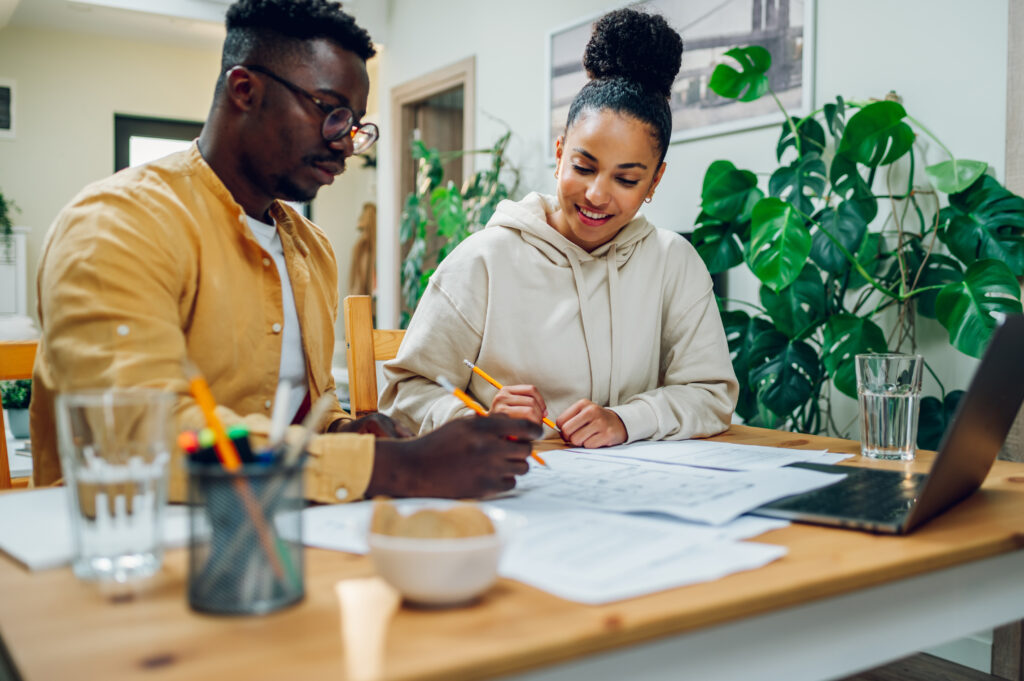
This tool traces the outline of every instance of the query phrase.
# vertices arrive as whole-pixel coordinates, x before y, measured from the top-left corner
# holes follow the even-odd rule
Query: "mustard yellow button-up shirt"
[[[183,367],[186,356],[201,369],[219,405],[219,417],[227,424],[245,422],[254,433],[266,433],[278,381],[283,323],[281,283],[272,259],[251,235],[245,213],[193,144],[190,148],[147,165],[128,169],[86,187],[62,210],[47,234],[38,270],[38,312],[43,331],[35,367],[31,410],[34,485],[50,484],[61,477],[56,441],[53,397],[57,392],[87,388],[139,386],[159,388],[177,393],[176,417],[178,429],[198,429],[205,425],[201,411],[190,395]],[[269,212],[278,226],[299,319],[311,401],[335,390],[331,369],[338,298],[336,260],[327,238],[316,226],[282,203],[275,201]],[[372,435],[328,434],[315,437],[305,480],[307,497],[319,501],[353,500],[363,496],[374,464]],[[177,451],[172,461],[171,499],[184,499],[184,469]],[[336,403],[318,429],[348,415]]]

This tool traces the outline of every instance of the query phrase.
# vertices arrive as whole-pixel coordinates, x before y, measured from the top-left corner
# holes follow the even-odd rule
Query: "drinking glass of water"
[[[151,576],[160,569],[163,557],[162,543],[170,456],[174,440],[172,412],[175,401],[174,393],[148,389],[111,389],[60,394],[56,401],[58,440],[64,478],[69,494],[72,536],[75,545],[72,567],[77,577],[88,580],[125,583]]]
[[[858,390],[861,428],[861,450],[863,456],[879,459],[912,460],[915,455],[922,376],[924,360],[921,355],[893,353],[856,354],[856,371]]]

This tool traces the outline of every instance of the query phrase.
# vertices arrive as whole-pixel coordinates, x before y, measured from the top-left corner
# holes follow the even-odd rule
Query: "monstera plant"
[[[948,331],[950,344],[960,352],[980,358],[1000,314],[1022,312],[1020,278],[1024,273],[1024,200],[1006,189],[988,173],[988,163],[958,158],[891,95],[880,101],[849,102],[840,97],[803,117],[790,117],[769,85],[770,53],[758,45],[726,51],[738,64],[724,63],[715,68],[709,86],[719,96],[746,102],[772,95],[785,117],[775,149],[778,164],[763,187],[756,174],[725,160],[714,161],[705,174],[694,242],[712,274],[745,264],[760,282],[760,305],[722,311],[734,367],[742,387],[737,412],[748,423],[812,433],[847,434],[833,421],[830,385],[846,396],[857,397],[853,356],[860,352],[914,350],[916,315],[935,319]],[[935,448],[963,390],[947,390],[929,366],[941,395],[922,398],[918,446]],[[918,135],[931,139],[949,157],[922,169]]]
[[[417,163],[416,189],[407,198],[401,218],[400,241],[410,245],[401,267],[403,307],[401,326],[405,327],[437,265],[469,234],[483,228],[494,212],[499,202],[513,194],[518,186],[519,171],[507,163],[506,151],[512,132],[505,132],[491,148],[442,153],[418,140],[412,141],[412,154]],[[460,189],[452,181],[444,182],[444,163],[467,154],[482,154],[490,157],[489,166],[473,174]]]

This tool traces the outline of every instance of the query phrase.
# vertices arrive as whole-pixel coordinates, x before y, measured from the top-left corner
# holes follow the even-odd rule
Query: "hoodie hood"
[[[532,245],[554,264],[570,268],[573,258],[578,263],[585,263],[603,258],[611,253],[616,268],[621,268],[629,259],[635,249],[655,228],[639,213],[609,241],[589,252],[566,238],[548,223],[546,215],[558,210],[557,198],[533,192],[520,201],[502,200],[485,228],[504,228],[519,232],[523,240]]]
[[[607,400],[610,405],[619,405],[622,381],[619,356],[624,347],[620,318],[622,305],[628,303],[620,299],[619,271],[654,228],[643,216],[637,215],[610,240],[589,252],[570,241],[548,223],[546,215],[557,210],[557,198],[534,192],[518,202],[506,200],[501,202],[486,227],[490,229],[502,228],[518,231],[523,241],[531,245],[556,266],[571,268],[579,306],[585,344],[590,361],[591,385],[596,386],[601,375],[608,375]],[[594,300],[606,300],[607,310],[596,311]],[[593,295],[596,287],[607,287],[607,297]],[[595,362],[607,362],[607,369],[595,366]],[[594,351],[605,344],[606,338],[608,347],[602,351]]]

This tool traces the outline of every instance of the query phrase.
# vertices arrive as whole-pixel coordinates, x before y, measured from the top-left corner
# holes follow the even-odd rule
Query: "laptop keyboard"
[[[773,509],[801,512],[810,514],[851,518],[884,523],[897,522],[906,515],[915,502],[919,491],[927,476],[922,474],[906,474],[895,471],[846,467],[829,467],[829,472],[842,472],[848,475],[843,480],[824,488],[771,503],[766,506]],[[811,467],[803,463],[802,467]]]

